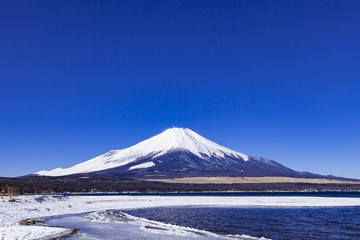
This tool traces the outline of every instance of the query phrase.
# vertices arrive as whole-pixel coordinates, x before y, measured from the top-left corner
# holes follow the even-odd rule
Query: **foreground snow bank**
[[[37,226],[14,226],[10,227],[0,227],[0,239],[4,240],[17,239],[47,239],[50,237],[55,238],[70,234],[73,231],[68,229],[62,228],[49,227]]]
[[[342,206],[360,206],[360,198],[341,198],[319,197],[214,197],[192,196],[80,196],[64,197],[42,196],[20,196],[16,198],[16,202],[9,202],[6,198],[0,199],[0,240],[17,239],[42,239],[48,236],[54,236],[57,234],[65,234],[66,229],[57,228],[30,226],[20,226],[18,222],[23,219],[40,218],[66,214],[72,214],[111,209],[123,209],[153,207],[166,206],[265,206],[288,207],[319,207]]]

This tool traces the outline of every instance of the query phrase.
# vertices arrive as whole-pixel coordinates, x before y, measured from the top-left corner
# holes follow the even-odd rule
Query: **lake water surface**
[[[132,210],[124,211],[134,216],[141,217],[157,221],[199,229],[221,234],[244,234],[257,237],[263,237],[274,239],[309,239],[330,240],[334,239],[351,240],[360,239],[360,207],[332,207],[310,208],[293,208],[251,207],[247,208],[197,207],[185,207],[167,208],[155,208]]]

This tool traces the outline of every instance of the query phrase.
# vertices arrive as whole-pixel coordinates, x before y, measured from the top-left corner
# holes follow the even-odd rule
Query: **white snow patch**
[[[72,230],[64,228],[49,227],[37,226],[15,226],[11,227],[0,227],[0,239],[4,240],[17,239],[15,240],[45,239],[49,239],[50,236],[52,239],[60,237],[71,233],[73,231]]]
[[[154,164],[151,160],[150,162],[148,162],[136,165],[129,168],[128,170],[139,169],[144,168],[148,168],[154,166],[155,166],[155,162]]]

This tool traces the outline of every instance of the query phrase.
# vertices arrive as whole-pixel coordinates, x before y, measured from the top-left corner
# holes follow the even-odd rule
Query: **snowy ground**
[[[59,215],[80,213],[111,209],[123,209],[153,207],[166,206],[268,206],[291,207],[310,207],[343,206],[360,206],[360,198],[300,197],[222,197],[182,196],[80,196],[64,197],[42,196],[20,196],[16,198],[16,202],[9,202],[7,197],[0,199],[0,240],[23,239],[45,239],[61,235],[69,234],[69,230],[62,228],[56,228],[36,226],[19,226],[19,220],[47,217]]]

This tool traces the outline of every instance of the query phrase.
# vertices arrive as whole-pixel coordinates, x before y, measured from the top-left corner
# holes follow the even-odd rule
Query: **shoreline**
[[[64,229],[50,229],[50,227],[32,226],[25,226],[19,225],[19,220],[30,219],[45,218],[70,214],[74,214],[115,209],[121,210],[154,207],[189,206],[230,206],[239,207],[243,206],[264,207],[332,207],[360,206],[360,198],[324,197],[297,197],[293,196],[285,197],[267,196],[263,197],[251,196],[233,196],[229,197],[225,196],[135,196],[66,196],[60,197],[32,195],[16,197],[17,202],[10,202],[5,199],[0,200],[0,239],[51,239],[51,234],[58,233]]]
[[[162,222],[134,216],[119,209],[112,210],[96,211],[94,212],[51,217],[45,221],[51,223],[54,227],[58,226],[72,229],[76,228],[79,235],[74,234],[73,237],[85,237],[84,240],[89,234],[91,239],[108,239],[112,240],[127,239],[137,239],[146,240],[150,239],[163,240],[173,239],[174,240],[187,240],[191,239],[198,240],[222,240],[226,239],[249,240],[268,240],[268,238],[262,237],[255,237],[243,234],[233,234],[222,235],[209,231]],[[119,232],[125,234],[125,238],[113,237]],[[114,218],[113,212],[122,216],[119,218]],[[112,231],[113,235],[108,234]],[[117,232],[113,232],[115,228]],[[89,231],[89,226],[91,227]]]

